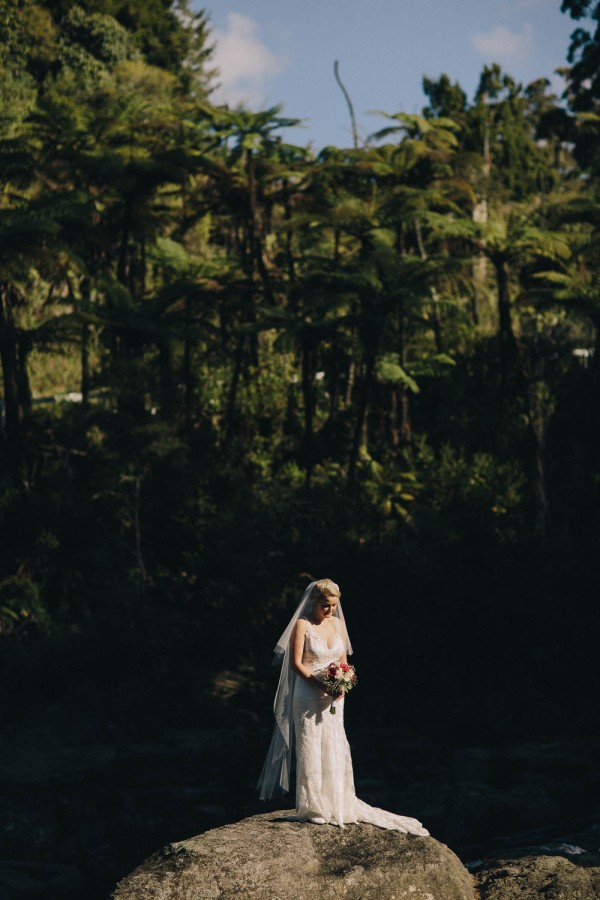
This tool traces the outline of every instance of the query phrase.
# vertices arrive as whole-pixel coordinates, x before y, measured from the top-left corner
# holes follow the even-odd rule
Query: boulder
[[[600,896],[600,867],[584,867],[567,858],[556,856],[536,855],[514,859],[497,859],[489,863],[475,875],[480,900],[536,900],[542,896],[546,900],[597,900]]]
[[[551,900],[597,900],[600,896],[600,836],[597,827],[592,826],[587,829],[558,839],[500,854],[478,865],[475,877],[480,900],[530,900],[541,897]]]
[[[210,900],[235,896],[255,900],[303,900],[345,898],[356,900],[474,900],[473,879],[452,851],[437,840],[383,830],[367,824],[348,825],[344,828],[293,821],[293,811],[280,811],[255,816],[181,842],[171,844],[155,854],[119,883],[112,895],[113,900]]]

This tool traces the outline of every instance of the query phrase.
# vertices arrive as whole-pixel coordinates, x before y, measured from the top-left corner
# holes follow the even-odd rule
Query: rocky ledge
[[[168,846],[152,856],[119,884],[112,895],[113,900],[210,900],[237,896],[251,900],[307,900],[314,897],[353,900],[488,900],[532,900],[543,897],[547,900],[597,900],[600,896],[600,830],[596,827],[544,844],[526,845],[507,854],[473,862],[471,875],[450,848],[430,837],[424,838],[384,830],[368,825],[350,825],[344,829],[293,822],[293,811],[280,811],[251,817]]]
[[[171,844],[151,857],[118,885],[112,896],[114,900],[210,900],[237,896],[257,900],[308,900],[317,896],[322,900],[344,897],[365,900],[402,900],[474,900],[473,879],[453,852],[437,840],[383,830],[366,824],[350,825],[343,829],[290,821],[293,810],[255,816],[184,841]]]

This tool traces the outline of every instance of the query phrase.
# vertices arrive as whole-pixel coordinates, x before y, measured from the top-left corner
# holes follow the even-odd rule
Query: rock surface
[[[423,838],[380,829],[369,825],[350,825],[343,829],[289,821],[294,811],[281,811],[252,817],[181,842],[171,844],[151,857],[118,885],[112,900],[206,900],[237,896],[254,900],[302,900],[344,898],[353,900],[474,900],[473,879],[452,851],[432,838]]]
[[[481,900],[533,900],[538,897],[547,900],[598,900],[600,896],[600,869],[581,867],[571,860],[558,856],[532,856],[518,859],[499,859],[487,864],[477,877],[477,887]]]
[[[587,831],[569,835],[563,839],[523,848],[487,861],[476,871],[475,878],[479,896],[483,900],[532,900],[543,897],[547,900],[597,900],[600,896],[600,829],[592,828]]]

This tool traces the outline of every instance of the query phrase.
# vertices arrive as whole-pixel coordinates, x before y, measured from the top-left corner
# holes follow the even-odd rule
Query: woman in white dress
[[[294,745],[296,758],[296,810],[298,819],[316,824],[334,824],[342,827],[346,824],[364,822],[384,828],[425,836],[429,832],[415,819],[394,814],[368,805],[356,797],[350,751],[344,728],[344,697],[331,698],[317,674],[332,662],[345,663],[352,650],[342,612],[339,587],[327,578],[308,585],[295,613],[275,648],[276,659],[282,660],[282,670],[274,705],[276,722],[272,741],[259,782],[262,799],[268,799],[276,793],[288,791]],[[329,710],[335,700],[336,714],[332,715]]]

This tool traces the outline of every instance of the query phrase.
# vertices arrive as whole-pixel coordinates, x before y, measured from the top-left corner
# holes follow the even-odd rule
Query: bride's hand
[[[344,696],[344,692],[335,693],[333,689],[329,689],[325,688],[326,693],[332,697],[333,697],[335,701],[340,699]]]
[[[314,686],[316,690],[323,695],[329,696],[333,696],[331,689],[316,675],[312,675],[314,676],[310,679]]]

